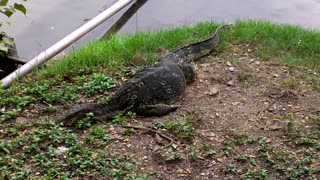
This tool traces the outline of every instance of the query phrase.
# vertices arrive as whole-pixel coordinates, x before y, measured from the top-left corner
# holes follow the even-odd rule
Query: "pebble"
[[[218,94],[219,90],[215,87],[213,87],[209,89],[210,90],[204,93],[208,95],[210,96],[213,96],[217,94]]]
[[[234,86],[234,80],[231,80],[227,82],[227,85],[232,86]]]
[[[232,67],[232,66],[228,68],[230,70],[228,71],[234,72],[235,71],[235,67]]]

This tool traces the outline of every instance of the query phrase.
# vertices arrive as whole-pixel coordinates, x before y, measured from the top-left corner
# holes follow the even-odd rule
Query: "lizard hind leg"
[[[181,66],[180,67],[185,77],[186,81],[187,84],[191,83],[193,80],[194,82],[194,80],[196,76],[196,69],[197,69],[195,64],[191,63],[187,63],[189,64],[184,64]]]
[[[161,104],[156,104],[154,105],[141,105],[137,108],[134,110],[138,115],[147,116],[160,116],[165,115],[176,110],[181,106],[177,105],[173,105]]]

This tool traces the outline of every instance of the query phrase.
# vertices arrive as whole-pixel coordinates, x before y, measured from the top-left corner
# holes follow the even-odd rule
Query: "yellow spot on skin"
[[[137,95],[132,95],[131,98],[133,100],[137,98]]]
[[[174,77],[178,77],[178,74],[177,73],[173,73],[172,74]]]

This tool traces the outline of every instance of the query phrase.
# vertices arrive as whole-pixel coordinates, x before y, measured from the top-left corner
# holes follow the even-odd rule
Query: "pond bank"
[[[187,24],[193,25],[202,21],[229,22],[233,22],[238,19],[252,19],[256,20],[263,19],[268,20],[274,23],[287,23],[295,25],[299,25],[305,28],[320,29],[320,22],[317,17],[320,17],[320,2],[312,0],[286,0],[282,1],[268,0],[262,2],[253,0],[238,1],[236,0],[225,0],[221,1],[203,0],[197,1],[196,3],[192,0],[179,0],[175,1],[165,0],[160,1],[156,0],[149,0],[130,20],[122,29],[120,34],[129,33],[135,33],[138,31],[153,31],[157,29],[178,27]],[[27,17],[18,14],[11,18],[13,22],[12,26],[6,31],[10,36],[15,37],[19,54],[22,59],[30,60],[44,49],[46,49],[80,26],[87,20],[93,18],[107,7],[117,0],[97,1],[84,0],[80,2],[74,2],[63,0],[50,1],[46,0],[34,0],[25,2],[27,10]],[[83,43],[102,36],[105,32],[119,17],[119,14],[106,22],[72,47],[77,48]]]

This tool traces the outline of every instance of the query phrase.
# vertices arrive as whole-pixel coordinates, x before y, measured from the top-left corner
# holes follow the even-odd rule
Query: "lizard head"
[[[195,79],[196,73],[196,67],[195,65],[190,63],[191,64],[184,64],[180,67],[185,77],[186,81],[186,83],[190,83]]]

